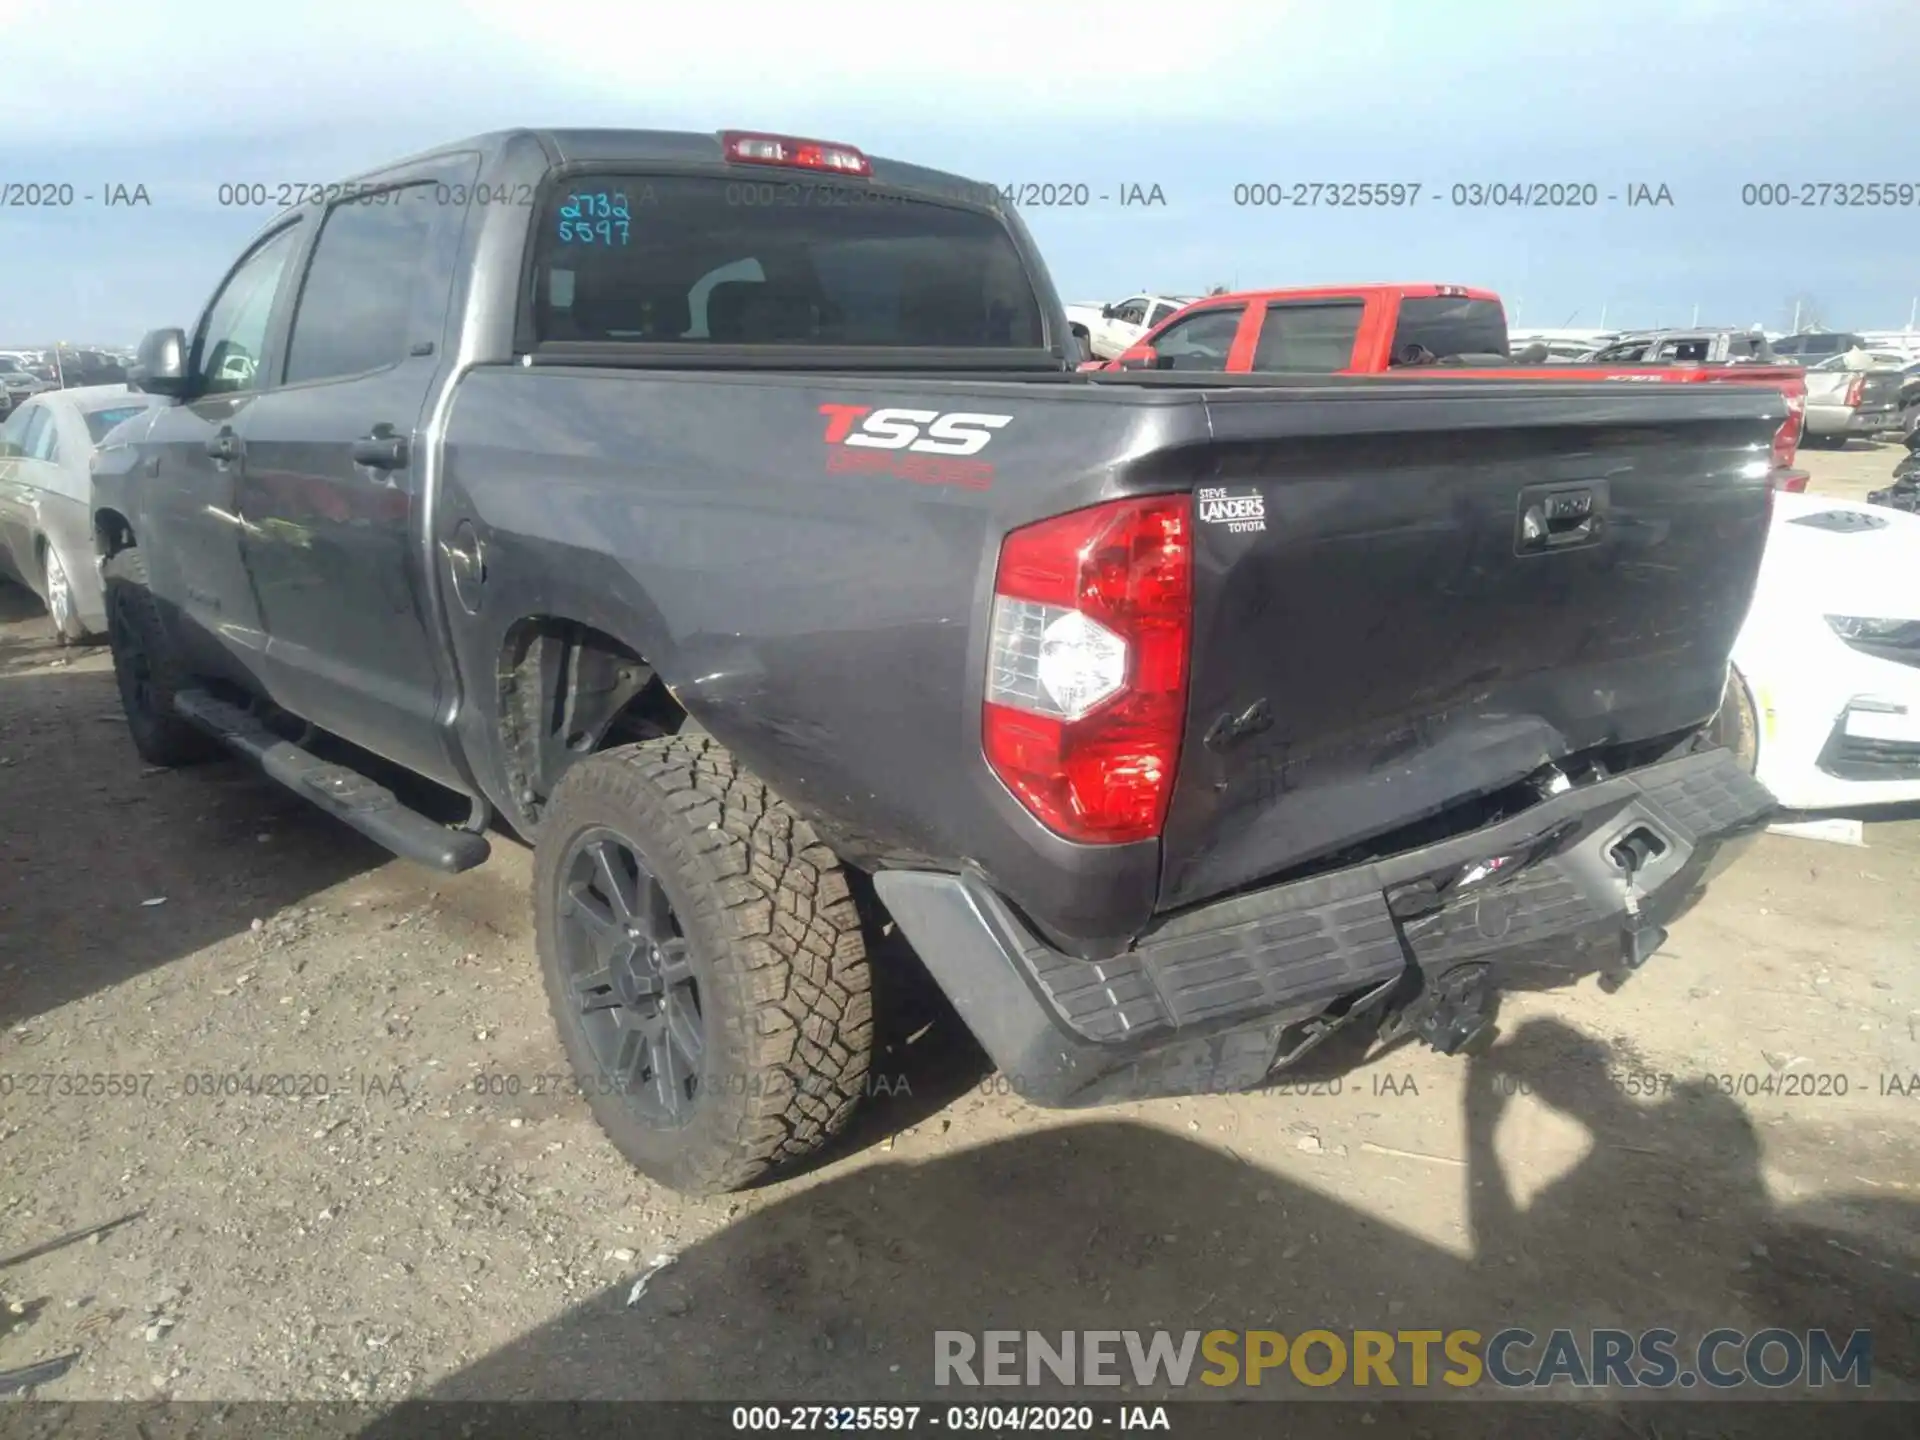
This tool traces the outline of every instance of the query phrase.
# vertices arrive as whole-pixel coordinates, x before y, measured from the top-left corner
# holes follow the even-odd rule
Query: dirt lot
[[[8,590],[0,617],[0,1252],[139,1210],[124,1226],[0,1270],[1,1369],[79,1349],[46,1398],[799,1397],[873,1400],[931,1395],[934,1329],[1586,1327],[1872,1328],[1877,1393],[1920,1382],[1920,1096],[1886,1092],[1920,1087],[1920,821],[1870,824],[1866,849],[1767,835],[1676,930],[1669,949],[1617,996],[1592,987],[1509,1002],[1500,1046],[1472,1063],[1406,1049],[1259,1093],[1058,1115],[1007,1098],[949,1019],[908,1043],[898,1025],[865,1124],[831,1161],[801,1179],[733,1198],[691,1204],[635,1178],[551,1077],[562,1069],[530,951],[526,852],[504,841],[484,868],[450,880],[396,861],[236,763],[166,774],[144,770],[126,738],[104,650],[60,655],[29,598]],[[1894,448],[1808,454],[1820,488],[1858,496],[1892,470]],[[675,1257],[630,1304],[633,1282],[661,1255]],[[130,1095],[94,1076],[133,1076]]]

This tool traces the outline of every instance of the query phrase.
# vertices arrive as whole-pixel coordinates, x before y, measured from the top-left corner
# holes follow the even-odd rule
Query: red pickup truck
[[[1488,290],[1441,284],[1365,284],[1238,292],[1205,297],[1167,318],[1114,361],[1083,363],[1082,370],[1148,369],[1309,374],[1430,374],[1437,365],[1450,377],[1525,377],[1658,383],[1725,382],[1764,384],[1780,390],[1790,409],[1771,446],[1777,487],[1803,491],[1809,476],[1794,466],[1803,425],[1806,390],[1804,371],[1797,366],[1738,363],[1601,366],[1574,364],[1517,364],[1509,352],[1506,318],[1498,295]]]

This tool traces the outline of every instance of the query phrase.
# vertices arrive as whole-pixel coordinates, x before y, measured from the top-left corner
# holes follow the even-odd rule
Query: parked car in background
[[[66,645],[103,633],[106,627],[101,577],[94,560],[90,464],[97,449],[117,425],[163,403],[159,398],[133,392],[123,385],[44,392],[28,398],[0,428],[0,570],[33,591],[47,605],[57,640]]]
[[[1516,348],[1537,344],[1545,347],[1547,352],[1545,358],[1548,363],[1563,364],[1581,363],[1592,353],[1594,347],[1580,342],[1570,341],[1536,340],[1530,341],[1524,338],[1518,338],[1513,342]]]
[[[1920,517],[1879,506],[1808,495],[1779,495],[1751,609],[1733,649],[1728,699],[1715,731],[1786,808],[1813,810],[1920,800],[1920,588]]]
[[[0,369],[0,417],[3,417],[30,397],[52,387],[49,382],[41,379],[18,365]]]
[[[1580,360],[1618,338],[1618,332],[1595,329],[1550,329],[1528,328],[1515,329],[1509,328],[1509,350],[1516,353],[1537,344],[1546,347],[1545,360],[1549,363],[1567,363]]]
[[[112,356],[101,351],[84,349],[61,349],[53,356],[56,373],[62,388],[83,388],[126,382],[127,367]]]
[[[1154,295],[1136,295],[1120,302],[1095,308],[1083,305],[1068,306],[1069,329],[1078,339],[1084,331],[1086,353],[1091,359],[1110,360],[1138,341],[1149,329],[1159,325],[1192,301],[1196,297],[1174,297]]]
[[[532,841],[535,943],[576,1092],[639,1168],[682,1190],[735,1189],[803,1158],[843,1128],[870,1084],[875,998],[866,937],[891,920],[1020,1095],[1060,1107],[1252,1087],[1347,1024],[1457,1052],[1487,1033],[1503,985],[1631,975],[1772,799],[1706,736],[1769,528],[1767,444],[1786,416],[1780,395],[1757,389],[1465,382],[1430,368],[1405,381],[1299,384],[1206,374],[1080,376],[1063,309],[1017,210],[959,178],[792,136],[522,130],[464,140],[348,182],[340,201],[275,216],[230,269],[196,327],[149,336],[134,375],[169,400],[96,467],[96,518],[117,679],[131,740],[152,765],[183,764],[224,746],[399,853],[453,871],[484,861],[496,819]],[[729,192],[781,178],[809,185],[813,206],[739,208]],[[395,765],[413,771],[405,798],[375,777]]]
[[[1902,366],[1902,380],[1896,403],[1900,412],[1899,428],[1902,433],[1910,436],[1920,431],[1920,358]]]
[[[1608,365],[1676,364],[1722,365],[1729,364],[1770,364],[1783,363],[1764,334],[1756,330],[1691,328],[1683,330],[1653,330],[1623,334],[1618,340],[1597,349],[1586,358],[1591,364]]]
[[[1683,358],[1727,353],[1736,346],[1710,337],[1744,332],[1677,332],[1646,332],[1626,352],[1661,357],[1629,364],[1554,364],[1542,343],[1529,355],[1511,355],[1502,302],[1495,292],[1450,284],[1367,284],[1208,295],[1169,319],[1112,362],[1094,362],[1088,370],[1141,369],[1307,374],[1386,374],[1411,378],[1440,371],[1450,375],[1671,383],[1740,382],[1777,388],[1789,408],[1771,447],[1776,487],[1802,491],[1810,477],[1796,466],[1805,382],[1799,367]]]
[[[1869,493],[1867,499],[1870,504],[1912,512],[1920,512],[1920,427],[1908,431],[1903,442],[1907,453],[1900,458],[1893,469],[1890,486]]]
[[[1806,331],[1776,338],[1770,342],[1774,356],[1810,368],[1831,357],[1853,349],[1869,349],[1867,340],[1855,332]]]
[[[1902,390],[1909,376],[1897,357],[1889,356],[1865,369],[1857,368],[1852,357],[1871,353],[1851,351],[1832,356],[1806,368],[1806,443],[1810,445],[1833,444],[1844,445],[1848,438],[1902,428]]]

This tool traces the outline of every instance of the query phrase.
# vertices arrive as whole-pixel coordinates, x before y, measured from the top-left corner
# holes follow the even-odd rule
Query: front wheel
[[[103,568],[109,636],[114,672],[132,739],[139,754],[151,765],[172,767],[209,759],[221,752],[217,742],[184,719],[173,709],[173,696],[187,684],[150,587],[144,559],[137,548],[128,548],[109,558]]]
[[[697,1195],[740,1189],[807,1156],[844,1128],[865,1088],[872,1043],[870,979],[860,917],[838,860],[806,824],[703,732],[609,749],[577,764],[559,784],[543,820],[535,854],[535,925],[543,976],[568,1062],[599,1125],[635,1168],[677,1191]]]

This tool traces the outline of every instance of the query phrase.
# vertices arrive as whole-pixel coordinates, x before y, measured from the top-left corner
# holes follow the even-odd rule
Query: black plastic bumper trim
[[[1043,942],[978,876],[885,870],[874,879],[881,899],[1015,1090],[1039,1104],[1072,1105],[1254,1085],[1271,1069],[1285,1031],[1341,998],[1397,977],[1413,965],[1433,976],[1470,961],[1567,969],[1601,940],[1617,955],[1622,937],[1642,926],[1663,926],[1697,891],[1725,839],[1758,830],[1775,807],[1773,799],[1726,750],[1691,754],[1553,797],[1508,820],[1384,860],[1204,905],[1161,921],[1124,954],[1105,961],[1074,960]],[[1649,828],[1665,847],[1633,876],[1639,915],[1628,914],[1626,879],[1609,855],[1625,835]]]

